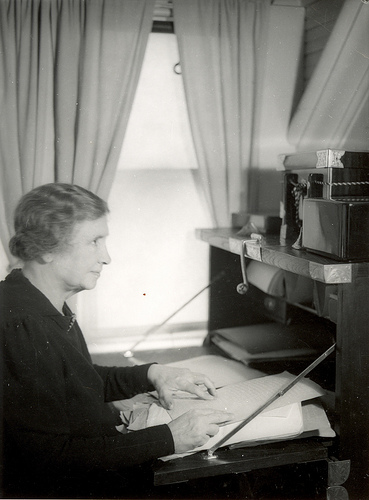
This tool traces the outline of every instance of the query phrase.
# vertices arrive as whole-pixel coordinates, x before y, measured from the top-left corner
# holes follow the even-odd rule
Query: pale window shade
[[[198,166],[192,138],[184,92],[182,75],[174,73],[174,67],[179,61],[177,41],[175,34],[151,33],[149,38],[141,73],[118,164],[118,170],[131,169],[163,169],[182,168],[197,169]]]
[[[107,246],[112,260],[111,264],[105,267],[96,289],[77,294],[78,304],[77,316],[90,349],[96,352],[106,349],[111,351],[130,348],[140,336],[154,325],[158,325],[192,297],[208,283],[208,246],[196,239],[195,227],[210,227],[211,221],[197,186],[196,171],[184,170],[127,170],[118,172],[108,200],[111,211],[109,218],[110,235],[107,240]],[[166,326],[161,328],[150,339],[156,340],[164,331],[187,331],[206,328],[208,317],[208,296],[206,291],[172,318]],[[129,342],[125,347],[120,346],[122,342]]]

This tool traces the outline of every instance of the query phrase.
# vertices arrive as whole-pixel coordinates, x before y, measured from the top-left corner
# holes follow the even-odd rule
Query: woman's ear
[[[47,264],[52,262],[54,258],[53,253],[49,252],[39,257],[39,263],[42,264]]]

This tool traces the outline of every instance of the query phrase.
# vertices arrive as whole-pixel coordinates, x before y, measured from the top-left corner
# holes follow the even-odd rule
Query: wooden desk
[[[313,306],[306,311],[301,305],[285,301],[286,305],[313,316],[318,321],[327,321],[334,326],[336,339],[335,379],[334,383],[335,413],[334,427],[338,436],[335,442],[337,458],[343,461],[348,459],[351,463],[351,472],[346,484],[352,500],[367,500],[369,496],[369,403],[369,263],[342,263],[301,250],[295,250],[290,246],[279,246],[279,237],[266,238],[261,246],[253,243],[247,244],[246,257],[251,260],[256,260],[313,280],[315,294]],[[210,293],[209,330],[233,326],[251,324],[262,321],[263,313],[250,306],[248,294],[242,296],[236,293],[236,286],[242,279],[240,263],[240,255],[243,250],[243,238],[236,235],[236,230],[228,229],[198,229],[198,238],[210,244],[210,257],[211,279],[225,269],[227,275],[213,286]]]
[[[343,481],[351,500],[369,500],[369,340],[369,263],[342,263],[301,250],[295,250],[288,246],[280,246],[278,237],[267,238],[261,246],[250,243],[247,247],[246,257],[251,260],[257,260],[314,281],[314,305],[308,308],[287,300],[273,297],[268,302],[258,302],[266,309],[250,306],[250,295],[239,295],[236,290],[237,284],[242,281],[240,255],[244,247],[242,237],[237,236],[236,231],[231,229],[198,230],[198,237],[210,245],[210,256],[211,280],[225,269],[226,275],[211,287],[209,309],[209,330],[241,325],[246,325],[265,321],[264,315],[271,306],[286,307],[311,316],[318,322],[327,322],[333,327],[336,343],[334,383],[334,419],[333,426],[337,434],[332,447],[327,447],[327,443],[315,440],[293,441],[239,450],[221,450],[218,461],[210,463],[199,454],[175,461],[155,464],[154,473],[155,484],[168,484],[200,477],[216,476],[221,474],[274,467],[276,465],[315,461],[328,461],[328,498],[346,499],[345,492],[341,485]],[[348,480],[344,481],[349,461],[352,467]],[[203,354],[201,349],[197,355],[193,350],[188,357]]]

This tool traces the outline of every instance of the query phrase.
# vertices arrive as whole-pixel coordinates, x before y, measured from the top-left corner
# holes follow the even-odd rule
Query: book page
[[[197,409],[208,408],[230,412],[234,415],[232,422],[243,420],[249,416],[296,377],[286,371],[281,374],[266,376],[255,379],[232,384],[218,389],[218,397],[211,400],[189,399],[173,399],[173,409],[167,411],[173,420],[191,409]],[[318,385],[308,379],[302,379],[292,388],[268,407],[267,410],[285,406],[293,403],[311,399],[321,396],[325,393]]]
[[[187,368],[194,372],[202,373],[208,377],[214,384],[216,388],[217,388],[247,380],[250,380],[258,377],[265,376],[265,374],[258,370],[250,368],[241,363],[231,359],[216,355],[205,355],[172,363],[167,365],[180,368]]]

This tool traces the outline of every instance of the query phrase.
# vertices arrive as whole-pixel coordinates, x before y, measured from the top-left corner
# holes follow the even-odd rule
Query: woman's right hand
[[[182,453],[203,445],[213,436],[217,434],[219,430],[219,425],[233,419],[233,414],[222,411],[215,411],[211,409],[198,409],[189,411],[172,421],[168,425],[172,433],[175,449],[175,453]]]

